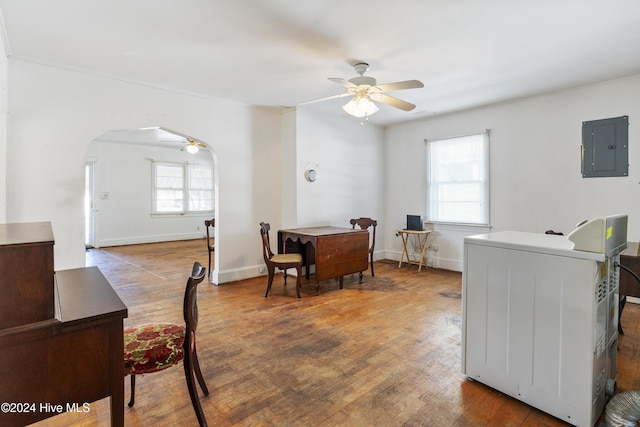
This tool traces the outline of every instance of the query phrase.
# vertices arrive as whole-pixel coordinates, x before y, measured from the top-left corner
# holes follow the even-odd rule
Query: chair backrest
[[[361,229],[368,229],[369,227],[373,227],[372,237],[370,249],[371,250],[374,248],[375,244],[376,229],[377,225],[377,220],[370,218],[365,217],[361,217],[356,219],[350,219],[350,223],[354,229],[357,224]]]
[[[214,245],[212,242],[212,237],[210,234],[210,227],[215,229],[215,218],[210,219],[212,220],[205,220],[204,222],[206,231],[207,243],[209,250],[212,251],[214,247]]]
[[[260,224],[260,232],[262,241],[263,251],[263,256],[266,263],[270,262],[270,261],[274,254],[271,249],[270,246],[269,234],[270,228],[270,224],[262,222]]]
[[[188,278],[184,298],[183,313],[186,326],[185,336],[191,337],[191,334],[195,333],[198,325],[197,289],[197,285],[204,280],[206,272],[206,268],[202,267],[200,263],[195,262],[193,266],[191,276]]]

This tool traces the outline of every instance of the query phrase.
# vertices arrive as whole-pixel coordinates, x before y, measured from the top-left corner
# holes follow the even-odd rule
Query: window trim
[[[151,216],[157,217],[180,216],[200,216],[204,214],[210,214],[214,211],[213,206],[215,188],[213,182],[213,167],[206,165],[187,162],[182,162],[160,161],[152,160],[152,166],[151,170],[152,178],[152,186],[151,190],[152,194]],[[182,181],[182,210],[166,212],[158,211],[157,206],[158,199],[157,196],[158,187],[157,182],[157,166],[177,166],[181,167],[183,172]],[[205,210],[189,210],[190,185],[191,175],[190,168],[196,166],[210,169],[212,179],[210,191],[211,191],[211,209]]]
[[[490,209],[490,129],[486,129],[482,131],[437,138],[428,139],[424,139],[425,147],[426,166],[425,170],[426,192],[426,209],[425,222],[435,224],[453,226],[478,227],[486,227],[491,228]],[[429,144],[431,143],[458,139],[472,136],[481,136],[483,145],[482,149],[484,158],[482,178],[476,182],[480,182],[483,188],[482,192],[483,212],[479,222],[470,222],[450,220],[435,220],[429,216],[430,212],[429,206],[431,202],[430,187],[430,153]]]

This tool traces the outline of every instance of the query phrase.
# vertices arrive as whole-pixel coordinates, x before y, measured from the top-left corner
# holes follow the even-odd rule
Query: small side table
[[[396,230],[398,235],[402,236],[403,249],[398,267],[399,269],[402,265],[403,261],[406,255],[407,263],[410,264],[415,264],[419,265],[418,270],[420,272],[423,265],[428,268],[426,261],[425,256],[427,245],[427,239],[430,232],[431,234],[431,230],[404,230]],[[418,241],[421,253],[420,260],[418,261],[410,259],[409,254],[407,248],[407,243],[411,235],[415,236],[416,240]]]

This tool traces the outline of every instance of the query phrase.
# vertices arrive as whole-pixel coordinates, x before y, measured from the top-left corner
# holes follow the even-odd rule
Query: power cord
[[[619,304],[618,311],[619,315],[618,324],[618,330],[619,334],[624,335],[624,334],[620,320],[621,315],[625,305],[626,305],[626,295],[624,295],[619,298]],[[627,267],[623,265],[616,261],[614,263],[614,267],[619,268],[627,272],[640,284],[640,276]]]
[[[626,271],[634,277],[639,284],[640,282],[640,276],[637,275],[637,274],[627,267],[623,265],[618,262],[615,262],[614,265],[615,267],[620,268]]]

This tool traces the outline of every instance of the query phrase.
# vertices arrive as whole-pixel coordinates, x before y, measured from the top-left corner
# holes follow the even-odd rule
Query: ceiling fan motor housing
[[[366,76],[359,76],[351,79],[348,81],[358,86],[364,85],[368,86],[372,86],[372,87],[376,85],[376,79],[372,77]]]
[[[369,68],[369,64],[362,62],[363,63],[358,63],[353,65],[354,69],[358,74],[363,75]]]

